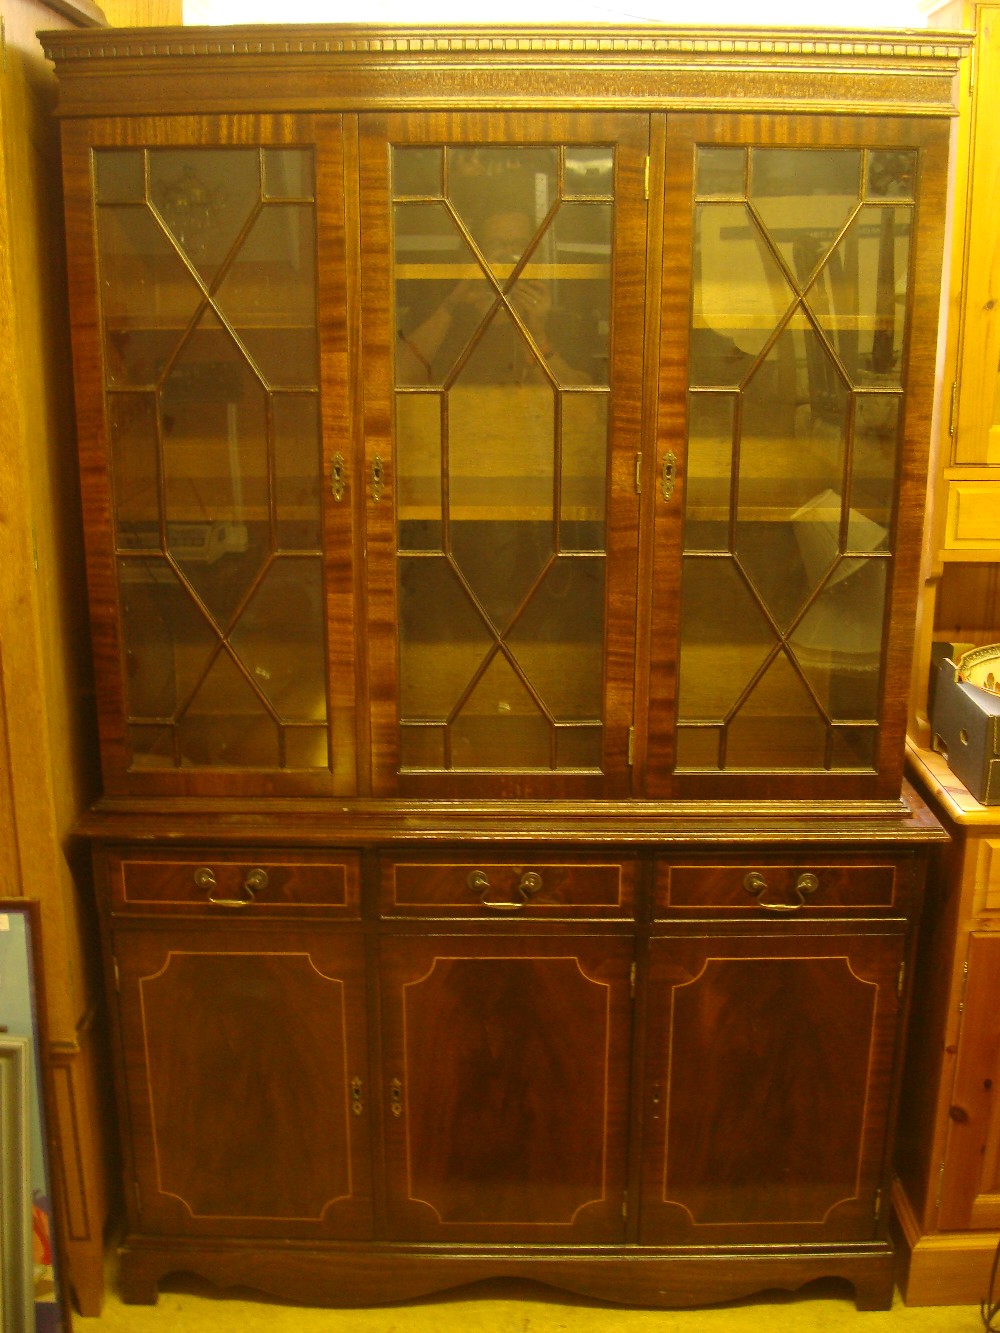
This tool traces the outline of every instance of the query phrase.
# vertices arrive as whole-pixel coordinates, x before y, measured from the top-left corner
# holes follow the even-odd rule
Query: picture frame
[[[72,1333],[71,1313],[62,1247],[59,1208],[54,1192],[58,1159],[41,968],[40,904],[31,898],[0,899],[0,1325],[6,1333]]]

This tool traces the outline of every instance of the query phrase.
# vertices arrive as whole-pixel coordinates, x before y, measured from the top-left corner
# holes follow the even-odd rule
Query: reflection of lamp
[[[811,587],[823,582],[822,592],[792,634],[792,643],[801,662],[842,671],[868,671],[879,666],[881,646],[886,562],[863,556],[839,558],[842,497],[829,489],[815,496],[792,515],[796,538]],[[854,549],[875,552],[884,546],[888,530],[854,509],[849,512],[849,541]]]

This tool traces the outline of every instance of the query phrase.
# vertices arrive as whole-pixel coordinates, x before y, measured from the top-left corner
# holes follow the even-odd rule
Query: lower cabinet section
[[[672,881],[663,854],[545,856],[494,848],[487,861],[396,852],[296,857],[221,849],[164,853],[98,852],[114,988],[129,1229],[121,1253],[124,1298],[153,1302],[159,1277],[181,1269],[299,1301],[346,1305],[405,1299],[493,1275],[531,1277],[580,1294],[656,1306],[704,1303],[833,1276],[851,1280],[863,1309],[891,1303],[894,1261],[883,1208],[903,1011],[901,981],[923,866],[919,852],[808,860],[776,851],[755,862],[686,857]]]

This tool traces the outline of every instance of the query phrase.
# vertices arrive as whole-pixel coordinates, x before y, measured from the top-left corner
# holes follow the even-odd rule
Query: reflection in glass
[[[201,765],[328,768],[325,631],[320,559],[321,481],[315,274],[313,154],[306,149],[99,150],[95,155],[102,331],[104,336],[123,635],[127,662],[127,698],[134,763],[143,767]],[[316,552],[293,561],[277,552]]]
[[[702,149],[698,150],[694,231],[695,273],[690,349],[684,576],[682,602],[677,769],[870,769],[875,761],[882,686],[883,624],[892,570],[891,521],[902,415],[901,350],[905,338],[912,216],[913,153],[831,149]]]
[[[605,512],[607,466],[613,154],[607,147],[424,147],[392,149],[396,351],[395,356],[402,764],[412,769],[597,769],[602,745]]]

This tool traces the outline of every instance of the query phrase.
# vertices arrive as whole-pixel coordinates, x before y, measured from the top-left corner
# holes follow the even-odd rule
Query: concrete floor
[[[100,1318],[73,1317],[75,1333],[276,1333],[432,1333],[587,1333],[721,1333],[738,1329],[739,1333],[886,1333],[983,1333],[978,1307],[905,1307],[897,1293],[891,1312],[857,1312],[848,1289],[839,1283],[815,1283],[805,1295],[774,1295],[708,1309],[676,1311],[633,1310],[564,1296],[532,1284],[489,1283],[411,1304],[360,1310],[305,1309],[254,1297],[245,1292],[222,1295],[197,1279],[165,1278],[156,1307],[124,1306],[111,1289]]]

